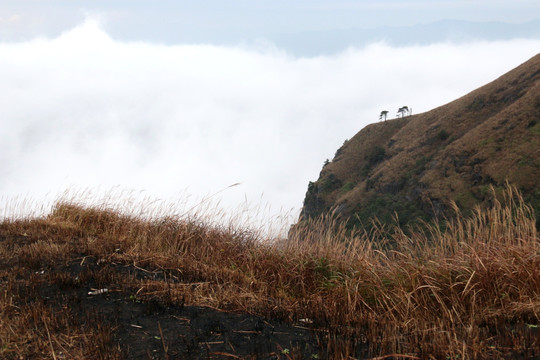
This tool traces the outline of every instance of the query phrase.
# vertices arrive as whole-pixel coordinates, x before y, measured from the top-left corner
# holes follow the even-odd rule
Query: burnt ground
[[[45,254],[35,241],[24,236],[0,238],[3,251],[0,255],[0,305],[0,336],[6,333],[2,331],[10,311],[34,313],[22,326],[39,338],[28,335],[29,340],[9,342],[9,336],[0,338],[0,357],[8,359],[213,359],[317,359],[338,358],[335,350],[342,345],[354,351],[348,352],[358,359],[392,359],[397,358],[420,359],[411,355],[388,355],[375,358],[373,353],[389,353],[382,349],[370,349],[365,339],[330,336],[327,331],[300,322],[292,323],[278,313],[266,317],[199,306],[186,306],[181,299],[166,296],[167,283],[181,284],[189,287],[198,286],[197,283],[182,282],[182,274],[176,269],[142,268],[132,263],[100,258],[78,249],[67,254],[55,253]],[[529,323],[512,325],[512,333],[524,333],[526,337],[509,336],[502,347],[497,342],[493,345],[504,351],[498,359],[538,359],[537,346],[540,334],[532,319]],[[61,347],[67,343],[84,348],[84,356],[75,357]],[[155,297],[148,289],[141,291],[141,284],[153,284],[159,284]],[[528,351],[514,351],[516,341],[529,341],[519,347]],[[494,341],[498,333],[495,328],[493,334],[486,341]],[[54,351],[46,348],[50,345],[58,345]],[[13,350],[19,346],[26,346],[24,350]],[[94,294],[90,292],[101,289],[108,289]],[[57,322],[54,329],[55,318],[66,319]],[[332,343],[336,345],[332,350],[328,345]]]
[[[159,280],[167,276],[164,271],[149,272],[130,264],[102,263],[92,256],[82,256],[64,262],[44,263],[38,259],[19,258],[5,261],[0,257],[0,270],[16,269],[11,277],[0,276],[2,287],[13,289],[13,284],[9,285],[9,281],[17,281],[17,295],[28,303],[47,306],[55,316],[67,316],[73,324],[93,333],[97,332],[110,339],[109,343],[95,341],[96,353],[107,352],[106,346],[114,347],[123,359],[233,359],[237,358],[262,359],[321,359],[326,357],[318,345],[317,332],[304,327],[302,323],[292,324],[282,321],[270,320],[256,315],[224,311],[208,307],[194,306],[185,306],[180,302],[164,302],[162,298],[138,297],[136,288],[114,285],[122,282],[121,278]],[[107,290],[94,295],[89,292],[106,288]],[[60,352],[55,354],[58,359],[65,358]]]
[[[121,346],[126,358],[133,359],[213,359],[246,357],[260,359],[275,359],[286,358],[286,354],[301,353],[303,358],[318,358],[317,341],[308,329],[273,321],[269,321],[257,316],[221,311],[207,307],[189,306],[168,306],[156,300],[137,301],[117,291],[100,295],[92,296],[82,293],[76,303],[72,305],[71,310],[80,314],[80,318],[99,318],[103,323],[112,325],[114,341]]]

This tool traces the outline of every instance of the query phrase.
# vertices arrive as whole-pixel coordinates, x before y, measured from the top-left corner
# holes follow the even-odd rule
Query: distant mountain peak
[[[406,26],[389,25],[373,28],[354,28],[306,31],[269,34],[265,37],[279,48],[301,56],[314,56],[324,54],[332,54],[340,52],[350,47],[362,47],[375,42],[384,42],[391,46],[426,45],[444,42],[453,42],[458,43],[478,40],[489,41],[520,39],[540,39],[540,19],[532,20],[525,23],[510,23],[494,21],[486,22],[474,22],[463,20],[445,19],[436,22]]]

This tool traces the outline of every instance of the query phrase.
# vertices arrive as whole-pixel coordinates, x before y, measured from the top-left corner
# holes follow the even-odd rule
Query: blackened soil
[[[210,359],[233,358],[280,359],[295,353],[307,359],[319,357],[317,342],[308,329],[277,322],[267,321],[258,316],[221,311],[205,307],[187,306],[166,306],[158,301],[151,301],[140,302],[127,298],[123,294],[112,293],[100,295],[83,297],[75,310],[82,312],[94,311],[107,323],[113,325],[115,341],[122,347],[128,359]]]
[[[8,261],[0,260],[0,269],[6,270],[13,266],[19,266],[17,281],[28,281],[32,290],[19,289],[19,294],[28,292],[27,300],[45,304],[57,315],[69,316],[80,326],[93,332],[108,332],[113,340],[111,346],[118,348],[125,359],[251,359],[326,358],[319,349],[316,334],[303,326],[267,319],[254,315],[222,311],[208,307],[184,306],[181,301],[165,303],[162,299],[138,298],[135,290],[125,286],[116,286],[124,277],[143,279],[159,280],[168,276],[169,282],[175,275],[162,272],[148,272],[129,264],[103,263],[91,256],[83,256],[61,263],[48,264],[38,261],[31,262],[30,266],[23,266],[20,259]],[[108,289],[96,294],[89,293],[100,289]],[[8,280],[0,278],[0,284]],[[96,349],[103,352],[107,349]]]

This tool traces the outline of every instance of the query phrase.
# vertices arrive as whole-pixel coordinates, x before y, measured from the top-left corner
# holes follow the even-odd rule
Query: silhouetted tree
[[[399,107],[397,114],[398,117],[401,113],[401,117],[405,117],[404,116],[409,113],[409,110],[408,106],[404,106],[400,108]]]
[[[383,120],[383,117],[385,122],[387,118],[388,111],[384,110],[383,112],[382,110],[379,118],[381,120]]]

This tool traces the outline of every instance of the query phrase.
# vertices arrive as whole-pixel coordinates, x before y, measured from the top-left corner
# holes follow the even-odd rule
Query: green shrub
[[[446,130],[442,129],[444,130],[439,131],[438,135],[437,133],[437,138],[441,141],[443,141],[449,138],[450,135],[449,134]]]
[[[345,193],[350,191],[354,188],[355,184],[351,182],[347,182],[341,189],[340,191],[341,193]]]

